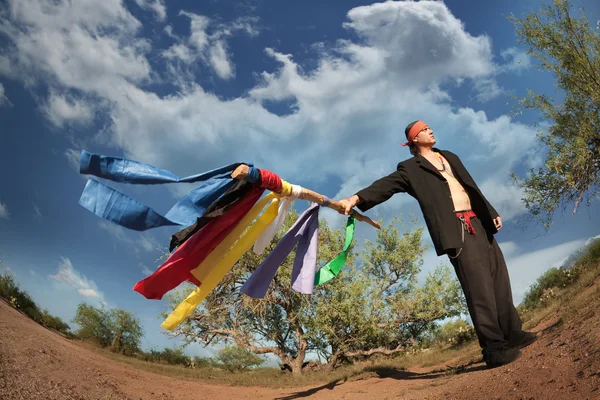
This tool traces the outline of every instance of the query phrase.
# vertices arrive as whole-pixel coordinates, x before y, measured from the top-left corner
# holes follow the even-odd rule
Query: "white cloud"
[[[156,240],[156,239],[151,236],[147,235],[140,235],[139,239],[137,241],[141,248],[147,252],[151,252],[156,250],[160,245]]]
[[[14,277],[16,275],[15,273],[10,267],[6,266],[4,268],[3,266],[4,273],[5,273]]]
[[[115,238],[120,242],[125,244],[129,244],[133,243],[133,240],[127,236],[125,229],[121,226],[117,225],[117,224],[102,220],[98,223],[99,227],[108,232]]]
[[[163,21],[166,19],[166,8],[164,0],[135,0],[136,4],[140,7],[146,10],[150,10],[155,13],[158,20]]]
[[[103,220],[100,220],[98,224],[100,228],[106,231],[119,243],[127,247],[137,253],[139,253],[140,249],[146,252],[152,252],[157,250],[161,245],[153,236],[146,234],[134,235],[138,238],[135,240],[130,236],[125,228],[114,223]],[[137,248],[133,245],[139,246]]]
[[[178,41],[166,50],[162,52],[162,56],[171,62],[168,69],[174,69],[174,75],[189,74],[185,69],[175,67],[173,62],[181,61],[184,65],[191,66],[195,61],[199,60],[211,67],[218,77],[225,80],[235,77],[235,67],[232,61],[232,55],[228,50],[227,39],[239,31],[243,31],[251,37],[258,35],[259,31],[257,27],[258,19],[251,17],[244,17],[236,20],[229,24],[216,24],[208,17],[188,12],[182,11],[178,14],[190,18],[190,33],[188,39],[183,39],[174,35],[170,26],[164,29],[168,36]]]
[[[47,102],[47,103],[43,108],[44,112],[51,123],[55,126],[61,128],[66,123],[78,123],[86,126],[92,120],[94,115],[93,111],[86,101],[74,99],[52,92],[51,93]]]
[[[70,149],[65,150],[64,154],[67,159],[70,168],[78,173],[79,173],[80,167],[80,159],[81,151],[69,148]],[[83,177],[86,179],[88,178]]]
[[[5,89],[2,83],[0,83],[0,107],[8,105],[12,105],[11,104],[9,100],[6,96],[5,93]]]
[[[59,2],[46,5],[41,0],[11,1],[12,22],[3,27],[16,50],[8,53],[10,64],[57,87],[57,91],[81,102],[97,99],[91,110],[105,113],[110,124],[103,134],[104,142],[122,151],[125,156],[185,175],[242,160],[273,170],[288,180],[311,188],[328,183],[332,177],[340,186],[327,184],[324,194],[343,198],[395,169],[397,162],[409,157],[408,149],[401,147],[407,122],[424,118],[436,132],[439,147],[455,150],[495,206],[508,218],[523,212],[518,195],[509,187],[508,172],[527,160],[536,137],[530,128],[506,117],[490,118],[485,112],[470,108],[457,108],[444,86],[455,82],[481,96],[483,88],[499,89],[494,79],[500,67],[494,63],[490,37],[471,35],[443,2],[434,1],[378,3],[349,10],[345,27],[353,38],[315,45],[317,68],[308,69],[292,55],[273,49],[264,50],[276,63],[276,69],[259,73],[259,82],[242,97],[224,100],[196,84],[194,62],[197,58],[223,79],[233,79],[236,70],[226,40],[235,32],[257,35],[257,20],[247,19],[221,25],[204,16],[181,11],[190,21],[189,35],[179,39],[167,25],[164,32],[175,41],[168,49],[152,49],[153,53],[162,54],[168,65],[168,74],[181,89],[164,97],[143,88],[141,84],[161,78],[159,70],[154,70],[146,57],[150,50],[149,42],[140,36],[140,24],[119,1],[84,2],[91,10],[81,14]],[[372,211],[379,218],[404,209],[413,201],[407,196],[399,196]],[[287,115],[272,114],[264,104],[283,101],[290,105]],[[78,163],[78,153],[69,149],[66,154],[74,168]],[[469,149],[455,144],[469,142]],[[511,50],[505,54],[514,58],[516,53]]]
[[[531,285],[540,276],[547,270],[553,267],[560,267],[563,263],[572,253],[585,244],[586,240],[576,240],[560,244],[553,247],[538,250],[514,256],[506,255],[506,261],[509,272],[514,302],[518,304],[522,301],[525,294]]]
[[[479,102],[484,103],[493,99],[506,92],[505,90],[499,86],[495,78],[483,78],[478,80],[474,84],[474,88],[476,92],[476,96],[475,97]]]
[[[83,296],[88,297],[90,297],[97,298],[101,296],[93,289],[78,289],[78,293]]]
[[[139,263],[139,265],[141,268],[142,269],[142,273],[146,276],[148,276],[154,273],[154,271],[147,267],[145,264]]]
[[[42,217],[41,211],[40,210],[38,206],[34,203],[33,202],[34,215],[36,219],[41,219]]]
[[[10,215],[10,214],[6,205],[6,204],[0,201],[0,218],[9,219]]]
[[[139,83],[149,79],[150,66],[143,54],[149,50],[148,41],[134,37],[141,24],[124,6],[121,0],[109,0],[101,2],[90,0],[83,0],[72,3],[58,2],[49,3],[42,0],[9,0],[10,22],[0,25],[0,31],[7,35],[16,50],[9,53],[4,63],[7,74],[20,77],[29,84],[41,80],[48,84],[59,85],[67,89],[77,89],[89,92],[96,92],[104,96],[129,82]]]
[[[501,71],[512,72],[516,72],[531,67],[531,57],[527,55],[525,51],[513,47],[503,50],[501,53],[502,58],[508,62],[500,67]]]
[[[513,241],[510,241],[506,242],[498,243],[502,251],[505,258],[508,258],[513,257],[517,255],[520,249],[519,245]]]
[[[223,79],[229,79],[234,76],[233,71],[233,67],[229,58],[227,51],[225,42],[222,40],[217,40],[212,46],[209,53],[209,57],[210,63],[218,76]]]
[[[75,270],[69,258],[63,257],[55,274],[48,276],[56,281],[64,284],[77,290],[77,293],[85,297],[96,298],[103,302],[104,297],[102,293],[99,291],[97,286],[94,281],[88,279]]]
[[[193,62],[195,58],[192,52],[186,45],[180,44],[173,44],[169,49],[165,50],[162,54],[166,59],[173,60],[180,60],[187,64],[189,64]]]

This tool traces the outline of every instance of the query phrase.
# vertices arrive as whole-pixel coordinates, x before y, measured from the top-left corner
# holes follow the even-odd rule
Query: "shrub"
[[[162,350],[155,350],[153,349],[147,352],[139,352],[138,358],[148,362],[173,365],[182,365],[188,367],[192,365],[192,358],[186,355],[181,348],[174,348],[172,349],[166,348]]]
[[[46,327],[53,330],[57,331],[61,333],[68,334],[70,330],[70,326],[66,323],[60,318],[56,316],[51,315],[45,308],[42,312],[42,319],[41,324]]]
[[[576,269],[566,269],[550,268],[536,280],[536,281],[529,289],[525,295],[522,304],[525,309],[533,309],[546,302],[555,296],[555,290],[551,289],[563,288],[573,283],[577,279],[578,274]]]
[[[458,346],[475,338],[476,334],[472,325],[461,319],[450,321],[440,326],[436,336],[436,340],[439,344],[443,345]]]
[[[229,346],[219,350],[216,360],[222,364],[224,368],[230,371],[239,371],[248,369],[263,364],[265,360],[244,347],[238,346]]]

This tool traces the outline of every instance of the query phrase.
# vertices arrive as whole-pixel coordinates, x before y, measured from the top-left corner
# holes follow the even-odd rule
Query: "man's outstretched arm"
[[[361,190],[352,196],[339,201],[345,208],[344,214],[348,215],[351,209],[356,206],[363,212],[387,200],[395,194],[402,192],[406,192],[410,186],[407,174],[403,167],[399,167],[396,171],[374,182],[369,186]]]

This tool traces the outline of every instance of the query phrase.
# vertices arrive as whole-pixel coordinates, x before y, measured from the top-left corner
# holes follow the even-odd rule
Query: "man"
[[[501,251],[493,235],[502,227],[502,219],[484,196],[456,154],[433,147],[436,142],[433,132],[425,122],[419,120],[408,125],[405,130],[407,141],[403,146],[409,146],[413,157],[399,163],[396,171],[374,182],[354,195],[341,201],[346,216],[355,205],[363,212],[387,200],[397,193],[407,193],[418,201],[437,254],[441,256],[447,254],[454,268],[466,298],[469,311],[482,350],[483,358],[489,368],[511,363],[520,356],[520,349],[537,340],[536,334],[522,331],[522,323],[513,303],[508,271]]]

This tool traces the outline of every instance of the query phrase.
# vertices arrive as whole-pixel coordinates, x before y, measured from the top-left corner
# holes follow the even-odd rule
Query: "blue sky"
[[[528,287],[546,268],[557,265],[589,238],[600,234],[599,201],[571,216],[570,210],[558,214],[549,234],[527,221],[519,190],[510,183],[509,172],[520,174],[542,162],[531,115],[509,118],[509,94],[524,95],[527,89],[554,94],[553,77],[536,69],[519,45],[506,15],[539,9],[540,1],[488,1],[485,6],[474,0],[369,3],[356,1],[300,2],[251,1],[207,2],[150,0],[53,2],[41,0],[8,0],[8,9],[0,10],[0,181],[0,258],[40,305],[70,322],[80,301],[133,310],[142,320],[146,333],[143,346],[160,348],[175,344],[163,335],[158,314],[165,304],[145,299],[131,288],[158,266],[159,247],[167,247],[174,228],[160,228],[142,233],[129,231],[104,221],[77,205],[86,178],[77,172],[80,150],[135,159],[186,176],[234,162],[251,162],[280,174],[284,179],[339,199],[350,195],[395,168],[396,163],[410,156],[402,146],[404,126],[415,119],[425,119],[436,133],[438,147],[456,151],[503,218],[505,226],[497,236],[507,260],[517,303]],[[192,187],[186,184],[154,187],[115,185],[163,214]],[[367,213],[373,218],[389,221],[393,213],[416,214],[423,225],[416,202],[406,195],[399,195]],[[436,257],[432,250],[426,253],[424,274],[447,259]],[[356,233],[359,242],[375,236],[373,228],[360,223]],[[345,219],[331,210],[320,213],[336,227],[343,227]],[[600,5],[582,0],[588,11],[600,16]],[[190,353],[211,354],[195,345]]]

